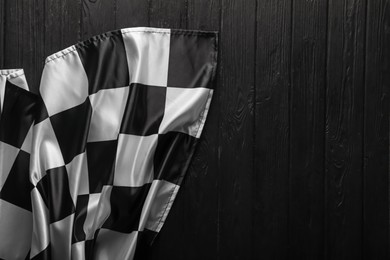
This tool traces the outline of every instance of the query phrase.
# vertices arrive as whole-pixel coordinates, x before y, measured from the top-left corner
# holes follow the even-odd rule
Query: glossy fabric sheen
[[[153,28],[128,28],[99,35],[47,57],[43,71],[40,89],[43,103],[32,131],[30,169],[32,212],[32,237],[30,253],[30,259],[143,259],[143,252],[153,241],[162,228],[175,199],[203,129],[213,93],[213,80],[216,68],[217,42],[217,33]],[[14,157],[11,151],[8,156]]]
[[[29,180],[29,165],[31,148],[32,126],[35,116],[37,101],[37,97],[28,91],[28,86],[22,69],[14,69],[10,70],[0,70],[0,259],[25,259],[28,254],[30,249],[33,224],[32,208],[30,194],[32,186]]]

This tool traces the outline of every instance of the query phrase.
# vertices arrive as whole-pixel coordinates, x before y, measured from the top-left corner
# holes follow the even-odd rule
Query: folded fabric
[[[125,259],[142,258],[143,251],[153,240],[162,227],[174,201],[204,126],[213,92],[213,80],[216,68],[217,42],[216,33],[152,28],[128,28],[99,35],[49,56],[46,60],[41,80],[40,93],[43,103],[34,125],[31,149],[30,178],[33,187],[31,192],[33,227],[30,257],[34,259]]]
[[[29,92],[27,83],[22,69],[16,69],[12,70],[0,70],[0,182],[0,259],[25,259],[28,255],[30,249],[32,232],[32,208],[30,196],[32,185],[29,180],[29,166],[32,136],[32,127],[37,106],[37,96]]]

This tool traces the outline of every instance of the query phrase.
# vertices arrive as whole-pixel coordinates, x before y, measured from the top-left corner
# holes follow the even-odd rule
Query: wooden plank
[[[199,30],[204,30],[219,31],[220,27],[221,1],[217,0],[188,0],[188,29]]]
[[[291,1],[281,1],[268,0],[258,1],[257,14],[256,63],[256,98],[255,121],[255,172],[252,185],[253,193],[253,230],[252,234],[253,240],[253,254],[252,259],[288,259],[288,195],[289,187],[288,178],[289,164],[288,160],[289,146],[289,105],[291,30]]]
[[[46,0],[45,11],[45,52],[46,56],[61,50],[74,44],[81,39],[80,30],[80,25],[81,19],[80,15],[81,11],[81,4],[79,1],[67,0],[62,1],[52,0]]]
[[[363,230],[364,236],[363,259],[389,259],[390,255],[389,208],[390,210],[389,189],[389,175],[390,171],[389,166],[389,108],[390,86],[390,32],[388,29],[390,26],[390,0],[367,0],[367,19],[365,69],[365,94],[364,117],[364,222]]]
[[[5,9],[4,11],[5,6],[5,2],[1,0],[0,5],[0,68],[4,68],[4,44],[5,40],[4,36],[5,32],[4,33],[5,27],[4,29],[5,17]]]
[[[326,14],[327,0],[314,0],[312,1],[293,1],[292,36],[291,82],[290,105],[290,154],[289,158],[290,168],[289,180],[290,184],[289,217],[289,237],[291,253],[289,258],[298,259],[321,259],[324,254],[323,246],[324,240],[324,135],[324,116],[326,43],[326,29],[327,19]]]
[[[116,17],[116,10],[115,6],[116,4],[116,0],[82,0],[82,8],[81,31],[81,39],[84,40],[88,39],[90,37],[109,31],[116,29],[116,23],[115,25]]]
[[[117,28],[136,27],[140,26],[141,27],[149,25],[149,1],[141,0],[116,0],[116,24]]]
[[[150,0],[150,12],[149,10],[150,18],[150,26],[154,27],[167,28],[176,28],[183,29],[187,28],[187,0],[165,1],[167,0]]]
[[[44,2],[37,0],[28,1],[18,0],[13,1],[5,1],[5,23],[6,25],[4,34],[6,39],[4,47],[4,66],[10,68],[23,68],[31,91],[37,92],[38,90],[45,53],[44,48]]]
[[[252,251],[252,228],[254,219],[252,215],[253,186],[254,164],[254,125],[255,73],[254,68],[256,55],[254,37],[256,33],[256,0],[245,1],[235,0],[222,0],[221,28],[220,33],[220,71],[219,78],[221,82],[219,86],[219,111],[220,115],[218,156],[219,160],[219,198],[220,208],[218,224],[219,228],[219,259],[250,259]]]
[[[19,23],[21,22],[18,18],[19,14],[21,11],[18,5],[19,1],[4,1],[4,23],[8,23],[7,24],[4,29],[4,59],[3,57],[4,66],[8,68],[15,68],[21,66],[20,61],[20,56],[19,49],[20,41],[18,33],[20,28],[21,27]]]
[[[362,187],[362,151],[364,88],[364,59],[365,25],[365,0],[333,0],[329,2],[328,27],[327,79],[326,114],[326,180],[326,219],[327,227],[326,242],[327,258],[332,259],[362,259],[362,226],[363,222],[362,215]]]

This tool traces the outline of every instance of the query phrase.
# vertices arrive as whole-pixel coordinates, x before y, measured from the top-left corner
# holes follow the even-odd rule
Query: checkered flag
[[[32,136],[32,127],[35,116],[37,104],[37,96],[29,92],[24,73],[22,69],[14,70],[0,70],[0,177],[0,259],[25,259],[28,255],[30,249],[32,229],[32,207],[30,197],[30,193],[32,186],[29,180],[29,166]]]
[[[142,258],[142,248],[150,244],[161,229],[169,212],[204,126],[213,92],[212,83],[216,68],[216,33],[207,32],[146,28],[131,28],[106,33],[77,44],[48,57],[46,61],[41,81],[40,92],[44,104],[34,127],[30,172],[32,185],[33,233],[30,257],[36,259],[124,259]]]

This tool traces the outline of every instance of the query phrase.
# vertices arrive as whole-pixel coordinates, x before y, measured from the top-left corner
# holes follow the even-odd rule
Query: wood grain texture
[[[38,90],[43,63],[45,57],[44,44],[44,5],[43,1],[35,0],[30,1],[16,0],[14,1],[5,1],[5,16],[6,24],[4,32],[5,41],[4,48],[4,67],[11,68],[23,68],[25,72],[30,91],[37,92]]]
[[[2,1],[0,3],[0,68],[3,68],[4,66],[4,47],[5,39],[4,35],[5,35],[4,29],[5,31],[5,3],[6,2]]]
[[[150,6],[149,16],[150,26],[154,27],[167,28],[180,28],[184,29],[187,28],[187,11],[188,13],[187,4],[188,0],[177,0],[173,1],[161,0],[149,0],[150,2],[149,6]]]
[[[116,17],[116,0],[82,0],[82,4],[81,35],[81,39],[85,40],[93,36],[109,31],[116,29],[116,23],[115,25]]]
[[[187,27],[189,29],[200,30],[204,30],[219,31],[220,27],[221,11],[221,0],[187,0],[187,9],[188,7],[187,16],[188,14]]]
[[[337,1],[331,0],[329,4],[328,41],[328,53],[327,62],[328,66],[327,79],[326,112],[326,184],[326,214],[327,232],[326,237],[327,253],[328,259],[362,259],[362,253],[362,186],[362,144],[364,97],[364,67],[365,17],[365,0],[349,0]]]
[[[390,259],[389,220],[389,175],[390,171],[389,166],[389,117],[390,77],[390,0],[367,0],[367,24],[366,28],[365,79],[364,144],[364,219],[363,227],[364,241],[363,257],[367,259]]]
[[[290,186],[289,192],[290,198],[289,236],[291,251],[291,259],[320,259],[324,254],[324,144],[325,135],[324,130],[325,85],[326,59],[326,29],[327,19],[326,14],[327,0],[314,0],[312,1],[294,1],[292,8],[292,35],[290,113],[290,156],[289,160],[290,168],[289,180]]]
[[[257,10],[256,37],[256,93],[255,120],[255,168],[252,185],[253,209],[252,217],[253,227],[252,236],[253,242],[253,259],[287,259],[289,254],[288,250],[288,206],[289,186],[288,182],[289,164],[288,160],[289,146],[289,104],[291,40],[291,1],[281,1],[267,0],[258,2]]]
[[[74,44],[81,39],[80,25],[81,21],[81,4],[80,0],[65,0],[61,1],[53,0],[45,0],[45,56],[52,54],[70,46]]]
[[[116,27],[120,28],[135,27],[143,27],[149,25],[149,1],[145,0],[116,0]]]
[[[207,122],[198,148],[177,198],[162,230],[145,259],[379,259],[390,259],[390,192],[389,115],[390,76],[390,0],[135,0],[29,0],[0,0],[0,67],[5,68],[24,68],[31,90],[37,92],[45,57],[77,42],[107,31],[127,27],[144,26],[219,31],[219,58],[217,84]]]
[[[256,1],[222,0],[222,7],[220,37],[220,71],[219,78],[221,82],[219,95],[220,109],[220,120],[218,158],[219,168],[219,199],[220,203],[219,224],[220,231],[219,235],[220,259],[250,259],[254,244],[252,238],[253,226],[252,203],[254,199],[252,182],[254,173],[254,99],[255,73],[254,69],[255,59],[255,43],[254,38],[256,34],[255,26],[256,18]]]

